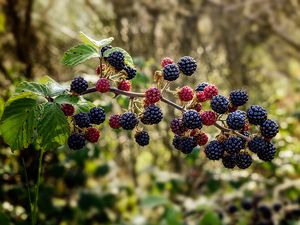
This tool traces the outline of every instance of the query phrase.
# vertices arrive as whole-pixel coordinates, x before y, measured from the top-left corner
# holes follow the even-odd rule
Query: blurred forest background
[[[185,84],[194,87],[199,83],[205,81],[214,83],[227,95],[231,89],[246,88],[250,96],[249,104],[260,104],[268,109],[270,116],[279,122],[281,129],[275,140],[279,156],[271,163],[263,163],[257,159],[247,171],[223,169],[219,162],[207,162],[201,149],[187,157],[174,150],[170,142],[171,135],[167,124],[176,113],[172,108],[164,107],[165,118],[164,122],[150,130],[152,141],[148,147],[140,148],[132,141],[128,141],[129,133],[112,131],[107,125],[103,126],[101,141],[96,145],[89,145],[87,150],[71,152],[63,148],[48,152],[44,158],[43,182],[41,187],[39,224],[56,225],[83,224],[154,225],[207,225],[230,224],[234,225],[271,224],[300,224],[300,47],[300,1],[295,0],[108,0],[0,0],[0,107],[3,111],[3,103],[13,92],[16,84],[23,80],[34,80],[47,74],[60,82],[67,82],[80,73],[87,78],[94,73],[97,62],[92,62],[69,69],[60,63],[63,52],[78,42],[79,30],[96,39],[114,36],[113,45],[123,47],[133,56],[139,72],[133,84],[134,91],[142,90],[151,85],[153,72],[158,69],[161,57],[170,56],[177,60],[184,55],[192,55],[198,62],[197,74],[186,81],[178,81],[177,86]],[[29,208],[26,191],[24,165],[27,170],[30,186],[36,181],[38,153],[32,148],[12,153],[0,136],[0,224],[29,224]],[[91,95],[89,99],[106,108],[107,112],[121,110],[117,103],[107,96]],[[243,207],[246,200],[252,202],[252,209],[246,211]],[[217,130],[211,128],[210,133],[213,138]],[[125,99],[119,98],[118,103],[124,104]]]

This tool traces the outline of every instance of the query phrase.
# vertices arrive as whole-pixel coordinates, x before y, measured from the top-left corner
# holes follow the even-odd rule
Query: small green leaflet
[[[11,102],[5,107],[0,126],[1,132],[4,140],[13,150],[26,148],[35,140],[35,136],[37,124],[38,120],[37,120],[39,109],[38,104],[36,99],[28,98],[24,98],[20,99],[17,99]]]
[[[105,46],[110,44],[114,39],[115,38],[111,37],[97,41],[93,39],[87,35],[82,32],[80,32],[80,38],[83,43],[86,44],[90,45],[96,48],[101,48]]]
[[[114,48],[109,49],[104,52],[104,57],[108,57],[109,54],[116,51],[119,51],[123,53],[125,58],[125,64],[131,67],[134,67],[133,59],[132,58],[128,52],[121,48],[117,47],[112,47]]]
[[[65,144],[70,132],[69,126],[66,118],[64,114],[61,109],[59,104],[51,102],[49,102],[44,104],[43,111],[42,116],[41,114],[41,119],[38,125],[38,135],[44,150],[47,150],[54,149],[61,145]]]
[[[75,66],[89,59],[99,57],[99,55],[98,51],[95,47],[88,44],[81,44],[71,48],[65,52],[62,61],[62,63],[68,66]]]
[[[22,82],[16,87],[16,92],[32,92],[38,95],[44,96],[48,96],[50,94],[50,90],[49,89],[46,85],[33,82],[29,82],[26,81]]]

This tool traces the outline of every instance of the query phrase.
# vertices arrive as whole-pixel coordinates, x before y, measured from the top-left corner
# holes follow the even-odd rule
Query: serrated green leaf
[[[132,58],[129,53],[125,50],[121,48],[117,47],[112,47],[114,48],[109,49],[104,52],[104,57],[108,57],[109,54],[116,51],[119,51],[123,53],[125,58],[125,64],[131,67],[134,67],[134,63]]]
[[[36,99],[28,98],[20,98],[8,103],[5,108],[0,126],[1,132],[4,140],[13,150],[18,149],[22,149],[26,148],[34,141],[35,135],[35,131],[37,124],[37,117],[39,110],[38,103]]]
[[[93,46],[96,48],[101,48],[105,46],[110,44],[114,39],[115,38],[111,37],[97,41],[93,39],[87,35],[82,32],[80,32],[80,38],[83,43]]]
[[[8,104],[19,99],[28,98],[37,99],[38,97],[38,95],[32,92],[22,92],[24,93],[17,94],[12,96],[8,99],[6,104]]]
[[[76,113],[83,112],[89,112],[89,111],[92,107],[96,107],[95,106],[92,102],[86,101],[82,99],[82,100],[77,103],[76,105],[77,109],[76,108]]]
[[[57,82],[50,77],[48,76],[43,76],[39,81],[40,84],[42,84],[46,85],[49,90],[50,93],[49,94],[50,97],[56,96],[61,94],[66,93],[66,88],[65,88]]]
[[[210,211],[206,211],[202,217],[199,222],[199,225],[222,225],[222,223],[217,213],[214,212],[209,210]]]
[[[16,92],[32,92],[39,95],[44,96],[49,96],[50,92],[49,88],[44,84],[40,84],[35,82],[31,82],[23,81],[25,82],[21,82],[16,88]]]
[[[71,48],[65,52],[62,61],[62,63],[68,66],[74,66],[79,64],[89,59],[99,57],[99,54],[97,49],[93,46],[86,44],[81,44]]]
[[[70,132],[69,126],[67,120],[67,119],[61,109],[59,104],[53,102],[49,102],[45,104],[44,103],[43,112],[41,116],[41,119],[38,125],[38,131],[39,139],[41,140],[41,144],[43,147],[43,149],[48,150],[56,148],[61,145],[65,144]]]
[[[80,99],[80,97],[78,96],[67,94],[62,94],[60,95],[55,98],[55,102],[61,104],[66,103],[73,104],[77,104]]]
[[[149,208],[151,208],[167,204],[168,202],[168,201],[165,197],[153,195],[151,196],[149,196],[141,200],[141,203],[142,207]]]

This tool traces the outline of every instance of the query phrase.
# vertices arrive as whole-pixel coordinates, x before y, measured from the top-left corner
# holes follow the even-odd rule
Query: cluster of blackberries
[[[72,116],[72,121],[73,131],[69,137],[67,143],[70,149],[76,150],[81,149],[85,146],[87,140],[92,143],[97,143],[100,136],[100,132],[96,127],[92,127],[93,124],[98,125],[104,122],[106,115],[104,109],[100,107],[92,107],[88,113],[81,112],[74,115],[75,109],[73,105],[69,104],[62,104],[61,107],[62,110],[66,116]]]
[[[190,87],[185,86],[178,91],[179,100],[187,102],[187,107],[183,113],[181,118],[177,118],[172,121],[170,126],[175,135],[173,140],[173,144],[175,148],[180,150],[184,153],[190,153],[199,143],[200,137],[203,137],[205,133],[201,129],[203,125],[208,126],[214,125],[218,126],[217,119],[222,117],[224,126],[220,135],[218,135],[216,140],[210,141],[205,147],[204,152],[209,160],[221,160],[225,168],[233,168],[236,166],[241,169],[248,168],[252,163],[252,157],[249,152],[256,153],[259,159],[266,161],[271,161],[275,156],[276,151],[275,147],[270,141],[279,132],[279,125],[274,121],[267,118],[267,112],[263,107],[256,105],[252,105],[245,111],[239,110],[238,107],[243,106],[248,100],[248,95],[246,91],[242,90],[235,90],[230,93],[229,98],[219,94],[218,88],[215,85],[204,82],[198,85],[194,92]],[[259,125],[260,132],[255,135],[250,135],[249,130],[251,125]],[[209,101],[212,111],[206,111],[202,110],[202,104]],[[200,142],[206,144],[207,142]]]

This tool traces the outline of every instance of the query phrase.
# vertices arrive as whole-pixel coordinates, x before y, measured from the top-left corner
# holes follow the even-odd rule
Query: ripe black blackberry
[[[107,60],[109,64],[117,70],[122,70],[125,64],[124,63],[124,58],[125,60],[124,54],[120,51],[115,51],[113,52],[112,52],[108,55]]]
[[[103,47],[102,47],[100,51],[102,58],[104,56],[104,52],[107,51],[107,50],[112,48],[112,46],[111,45],[107,45]]]
[[[232,104],[233,105],[237,107],[240,106],[244,105],[248,100],[248,95],[246,91],[244,90],[233,90],[235,91],[231,91],[229,99]]]
[[[179,77],[180,71],[177,65],[175,64],[170,64],[166,65],[163,69],[163,76],[165,80],[169,81],[173,81],[177,79]]]
[[[205,82],[200,83],[196,88],[195,91],[203,91],[205,87],[209,85],[209,83]]]
[[[79,149],[83,148],[85,145],[85,138],[83,134],[81,133],[74,133],[70,135],[67,142],[68,142],[68,145],[70,149],[78,150]]]
[[[88,82],[83,78],[79,76],[79,77],[74,78],[72,82],[71,81],[70,90],[75,93],[80,94],[87,90],[88,86]]]
[[[143,113],[141,121],[145,124],[148,125],[158,124],[163,118],[163,114],[161,110],[158,106],[154,105],[150,105],[146,107]]]
[[[149,140],[150,138],[148,132],[144,131],[139,131],[141,132],[137,132],[135,135],[135,141],[141,146],[145,146],[149,144]]]
[[[241,203],[242,208],[247,211],[252,209],[252,201],[249,199],[243,199]]]
[[[232,204],[230,204],[227,208],[228,213],[233,214],[238,211],[238,209],[236,205]]]
[[[194,110],[187,110],[187,111],[183,113],[183,117],[182,122],[183,122],[183,126],[189,129],[194,129],[198,128],[201,129],[202,127],[201,117],[200,116],[198,112]]]
[[[129,80],[133,79],[136,75],[137,73],[136,69],[129,66],[124,66],[123,68],[127,75],[126,79]]]
[[[270,208],[268,206],[264,205],[260,205],[257,210],[258,210],[258,211],[262,216],[262,217],[266,219],[270,219],[272,216],[272,212]]]
[[[222,162],[225,168],[233,169],[236,165],[236,155],[234,154],[225,154],[224,156],[223,154],[222,161]]]
[[[241,152],[237,154],[236,162],[238,167],[241,169],[245,169],[249,167],[252,163],[252,157],[248,154],[250,153],[245,152]]]
[[[268,119],[266,120],[262,123],[260,127],[261,135],[266,138],[272,138],[276,136],[276,135],[279,131],[279,127],[277,123],[274,120]]]
[[[228,109],[229,105],[229,100],[225,97],[221,95],[217,95],[213,97],[210,104],[211,108],[216,112],[220,114],[221,114],[225,113]]]
[[[277,202],[273,204],[273,209],[275,212],[279,212],[281,210],[282,206],[282,204],[278,202]]]
[[[79,113],[73,116],[74,120],[76,125],[81,128],[85,128],[90,126],[90,119],[88,114],[86,113],[80,112],[82,113]]]
[[[264,161],[269,161],[273,160],[275,156],[276,150],[275,146],[270,142],[266,141],[265,144],[265,146],[263,150],[257,152],[257,154],[258,158]]]
[[[227,116],[226,122],[229,128],[233,129],[234,130],[241,130],[244,126],[246,122],[246,117],[245,112],[241,111],[242,110],[239,110],[229,113],[228,118]]]
[[[172,141],[173,146],[176,148],[176,149],[181,151],[181,145],[182,147],[181,143],[182,137],[178,135],[175,135]]]
[[[232,136],[225,140],[223,144],[224,148],[227,153],[232,154],[238,153],[242,148],[243,150],[243,142],[242,138],[236,136]]]
[[[184,75],[190,76],[196,71],[197,67],[196,61],[191,57],[189,56],[185,56],[181,58],[180,59],[178,63],[177,63],[180,70]]]
[[[93,124],[98,124],[98,125],[104,122],[105,120],[106,114],[104,109],[100,107],[92,107],[94,108],[90,109],[89,115],[90,119],[90,122]]]
[[[171,121],[170,125],[170,129],[171,127],[172,132],[178,135],[182,135],[186,130],[187,132],[187,130],[183,125],[182,119],[178,118],[175,118]]]
[[[256,125],[259,125],[263,123],[267,118],[267,111],[262,107],[258,105],[252,105],[247,111],[247,116],[249,123]]]
[[[192,151],[197,145],[196,139],[193,137],[182,137],[181,140],[181,144],[180,146],[182,153],[187,154],[191,153]]]
[[[264,150],[266,144],[266,140],[263,138],[259,136],[256,136],[248,142],[248,146],[249,150],[250,150],[255,153],[259,152]]]
[[[204,151],[206,155],[207,158],[211,160],[218,160],[222,158],[224,154],[224,149],[223,144],[216,140],[213,140],[207,145]]]
[[[130,130],[134,129],[136,125],[137,125],[139,121],[138,122],[138,118],[136,114],[131,112],[126,112],[120,116],[120,123],[122,128],[126,130]]]

